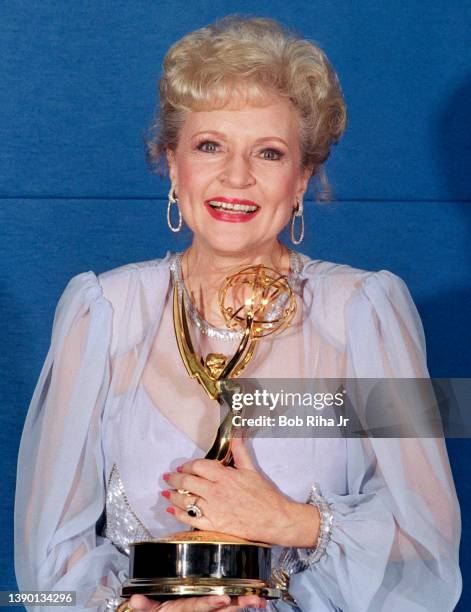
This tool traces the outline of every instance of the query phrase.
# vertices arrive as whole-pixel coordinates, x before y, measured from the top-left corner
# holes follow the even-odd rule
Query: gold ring
[[[192,494],[189,490],[181,489],[177,489],[177,491],[179,494],[187,496],[192,495]]]
[[[128,600],[127,600],[120,604],[116,610],[116,612],[133,612],[133,608],[129,605]]]

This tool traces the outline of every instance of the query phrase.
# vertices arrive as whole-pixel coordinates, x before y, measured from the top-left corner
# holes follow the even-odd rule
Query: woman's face
[[[189,112],[182,127],[176,151],[168,151],[170,174],[184,220],[194,233],[194,243],[222,254],[246,254],[248,250],[263,253],[273,246],[279,233],[289,220],[297,199],[303,196],[311,173],[301,167],[301,152],[296,112],[287,100],[271,97],[263,107],[244,106],[237,110],[220,110]]]

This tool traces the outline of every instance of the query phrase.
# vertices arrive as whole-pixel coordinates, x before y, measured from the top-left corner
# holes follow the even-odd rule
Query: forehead
[[[241,104],[233,103],[222,108],[188,112],[180,133],[180,137],[191,138],[201,132],[210,131],[219,132],[229,138],[233,137],[262,138],[276,137],[281,138],[289,144],[298,144],[298,117],[296,111],[290,102],[282,98],[269,98],[263,105],[246,103]]]

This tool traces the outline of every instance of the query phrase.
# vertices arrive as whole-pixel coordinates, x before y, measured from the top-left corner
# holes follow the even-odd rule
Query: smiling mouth
[[[241,214],[249,215],[255,212],[259,209],[259,206],[255,204],[243,202],[234,202],[222,200],[207,200],[206,204],[214,210],[231,214]]]

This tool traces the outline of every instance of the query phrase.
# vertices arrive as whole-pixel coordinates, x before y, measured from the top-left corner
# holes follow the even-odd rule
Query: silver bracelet
[[[319,561],[325,553],[331,537],[333,522],[333,513],[330,505],[322,495],[319,483],[314,483],[308,498],[307,503],[317,507],[320,515],[319,537],[315,548],[297,548],[298,554],[300,559],[306,567]]]

